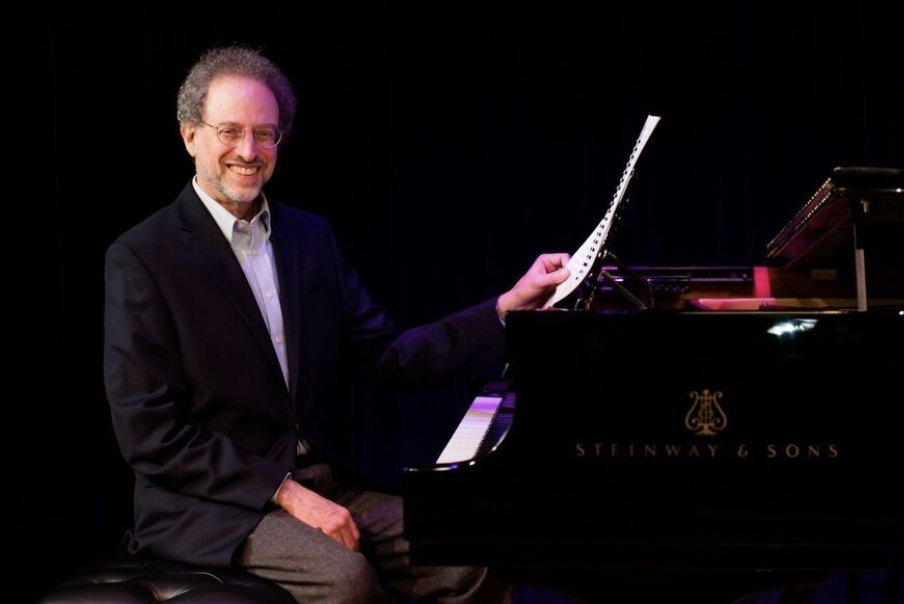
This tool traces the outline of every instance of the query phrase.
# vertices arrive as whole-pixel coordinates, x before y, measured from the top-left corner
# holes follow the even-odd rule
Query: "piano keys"
[[[474,398],[458,426],[435,462],[439,465],[465,462],[490,452],[504,438],[510,425],[513,412],[515,395],[507,389],[507,384],[503,382],[492,382],[484,386],[481,393]]]

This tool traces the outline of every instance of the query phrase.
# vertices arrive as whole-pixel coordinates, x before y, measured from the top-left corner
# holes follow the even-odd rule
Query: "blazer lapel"
[[[220,288],[222,293],[234,306],[238,314],[276,373],[280,381],[284,383],[282,371],[267,328],[246,277],[235,257],[234,253],[215,221],[189,184],[178,199],[181,228],[184,234],[183,242],[209,271]]]
[[[280,302],[283,319],[289,365],[289,391],[294,401],[296,396],[298,387],[298,363],[301,347],[301,306],[302,302],[301,279],[302,264],[301,259],[301,243],[296,234],[280,228],[278,204],[270,203],[271,219],[271,242],[273,246],[278,276]]]

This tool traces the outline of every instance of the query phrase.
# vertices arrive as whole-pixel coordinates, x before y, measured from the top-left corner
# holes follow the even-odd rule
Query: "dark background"
[[[243,43],[259,46],[293,77],[300,100],[297,137],[282,147],[270,195],[327,216],[364,281],[402,324],[418,324],[495,295],[510,286],[542,251],[575,251],[601,219],[648,113],[663,117],[638,166],[632,195],[609,243],[622,260],[633,265],[763,265],[767,242],[839,165],[903,166],[901,27],[891,2],[863,1],[616,2],[393,2],[386,0],[256,5],[200,1],[177,9],[161,3],[124,3],[110,8],[40,2],[26,7],[27,19],[8,23],[21,37],[6,59],[25,68],[25,78],[8,82],[7,92],[25,104],[9,117],[25,146],[7,147],[26,168],[27,192],[7,201],[7,228],[24,239],[6,258],[12,274],[6,293],[23,306],[6,317],[16,339],[5,426],[12,512],[5,518],[4,540],[24,570],[38,564],[42,570],[17,601],[28,602],[81,565],[114,548],[130,519],[131,479],[113,440],[102,382],[103,254],[116,235],[174,198],[193,171],[178,134],[174,108],[177,86],[200,53],[211,45]],[[458,384],[364,408],[360,418],[361,465],[393,483],[404,464],[433,460],[467,402],[467,385]]]

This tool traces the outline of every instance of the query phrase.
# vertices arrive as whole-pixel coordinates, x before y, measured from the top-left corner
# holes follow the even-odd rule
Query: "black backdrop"
[[[20,96],[27,106],[11,120],[29,135],[19,157],[31,170],[28,193],[11,216],[29,246],[10,255],[11,268],[25,270],[14,295],[26,309],[9,317],[26,335],[12,366],[26,393],[7,397],[19,414],[6,424],[14,507],[4,532],[24,570],[38,562],[43,570],[22,596],[28,602],[64,575],[115,546],[130,516],[130,480],[110,431],[101,373],[103,253],[116,234],[172,199],[190,176],[191,165],[177,134],[175,92],[188,66],[210,45],[244,43],[261,47],[293,77],[301,101],[297,137],[282,148],[270,194],[327,216],[366,283],[402,324],[415,324],[489,297],[511,284],[541,251],[574,251],[600,220],[647,114],[663,117],[638,166],[634,191],[610,243],[622,260],[634,265],[747,265],[765,262],[765,243],[838,165],[903,166],[901,30],[890,1],[854,0],[762,2],[544,2],[355,2],[347,0],[272,6],[199,1],[180,8],[148,2],[101,8],[43,3],[25,7],[34,17],[8,60],[27,65]],[[392,482],[403,464],[432,459],[466,401],[464,384],[365,408],[358,419],[363,465]]]

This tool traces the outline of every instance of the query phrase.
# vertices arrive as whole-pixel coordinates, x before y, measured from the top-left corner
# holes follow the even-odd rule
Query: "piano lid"
[[[867,263],[886,266],[893,265],[904,266],[904,255],[900,242],[904,236],[904,169],[873,167],[835,167],[832,174],[767,245],[767,256],[783,267],[815,266],[838,262],[853,263],[855,245],[866,248]],[[861,241],[855,241],[854,227],[859,224],[865,231],[858,235]]]

